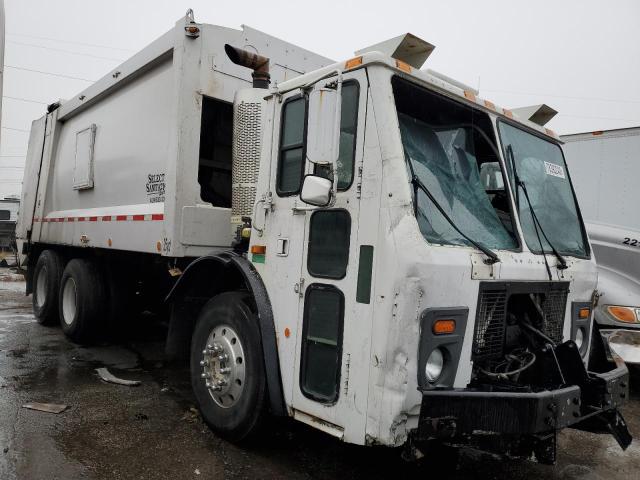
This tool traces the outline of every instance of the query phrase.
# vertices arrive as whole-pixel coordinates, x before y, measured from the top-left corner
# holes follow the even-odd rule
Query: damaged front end
[[[592,340],[587,333],[589,322],[579,317],[579,312],[586,304],[572,304],[572,337],[583,340],[578,344],[572,340],[562,342],[565,309],[569,284],[562,282],[533,282],[481,283],[474,335],[472,376],[467,388],[457,389],[422,380],[420,388],[423,395],[418,427],[410,435],[408,449],[414,456],[434,442],[467,447],[512,457],[529,458],[534,454],[538,462],[552,464],[556,461],[556,435],[560,429],[568,427],[596,433],[611,433],[624,450],[630,445],[632,438],[618,409],[627,399],[629,387],[628,370],[620,358],[612,354],[596,329]],[[430,318],[423,317],[423,332],[430,336]],[[587,369],[584,360],[591,339],[591,351]],[[584,333],[576,335],[579,328]]]

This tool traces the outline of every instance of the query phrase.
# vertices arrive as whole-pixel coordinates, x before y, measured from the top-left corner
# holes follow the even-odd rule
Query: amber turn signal
[[[590,308],[588,308],[584,307],[586,308],[581,308],[578,313],[579,319],[585,319],[589,318],[590,312]]]
[[[250,250],[252,254],[265,254],[266,252],[266,246],[264,245],[252,245]]]
[[[455,320],[449,319],[443,320],[436,320],[433,325],[432,330],[435,335],[450,334],[455,331]]]
[[[614,316],[616,320],[627,323],[637,323],[637,318],[634,309],[628,307],[620,306],[609,306],[607,308],[610,314]]]

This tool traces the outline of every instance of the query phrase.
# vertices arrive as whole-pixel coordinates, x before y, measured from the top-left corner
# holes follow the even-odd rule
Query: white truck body
[[[184,335],[190,345],[192,385],[205,419],[221,431],[245,434],[244,424],[227,430],[225,413],[243,401],[250,365],[242,359],[248,347],[225,299],[251,296],[260,332],[270,411],[291,416],[352,444],[397,446],[488,431],[528,436],[544,431],[547,452],[555,451],[554,431],[582,420],[580,385],[561,385],[560,363],[549,354],[557,344],[586,379],[596,269],[556,134],[481,97],[474,91],[442,75],[419,69],[434,47],[409,34],[360,51],[354,59],[335,63],[245,27],[243,32],[179,21],[177,27],[94,85],[33,124],[18,236],[36,271],[31,277],[36,315],[47,307],[46,289],[59,280],[49,274],[64,269],[59,286],[60,321],[66,333],[77,326],[78,280],[91,277],[99,284],[101,267],[108,271],[114,252],[126,252],[128,261],[152,257],[157,268],[144,282],[175,274],[179,277],[168,298],[172,303],[171,327],[198,324]],[[202,126],[207,98],[234,103],[233,142],[213,144],[213,158],[201,156],[208,129]],[[526,328],[517,317],[536,333],[529,347],[560,373],[550,377],[540,361],[524,397],[501,382],[520,372],[493,372],[507,353],[527,370],[537,357],[521,348]],[[520,217],[534,218],[523,202],[514,203],[516,165],[527,184],[547,232],[564,254],[552,255]],[[614,415],[623,393],[605,405],[601,398],[584,408]],[[210,305],[223,307],[228,323],[200,331],[224,315],[201,317]],[[592,379],[618,388],[627,371],[618,365],[609,378]],[[449,211],[441,216],[430,205],[425,181]],[[329,198],[327,205],[302,201],[309,178],[314,199]],[[543,207],[566,214],[567,223],[556,224]],[[116,290],[129,272],[125,265],[110,287]],[[252,88],[248,88],[249,69],[232,64],[231,57],[254,70]],[[273,72],[270,89],[258,87],[266,79],[269,61]],[[229,122],[211,129],[218,135],[231,128]],[[205,183],[204,167],[218,171]],[[233,225],[240,225],[231,251]],[[435,322],[442,320],[445,330],[436,332]],[[234,212],[215,203],[233,203]],[[233,177],[228,174],[233,147]],[[488,166],[492,181],[482,176]]]
[[[226,43],[252,48],[272,57],[272,79],[280,82],[329,64],[327,59],[248,27],[238,30],[201,24],[198,40],[185,36],[184,21],[179,21],[174,28],[75,97],[64,102],[49,115],[33,122],[23,184],[22,213],[17,237],[35,242],[152,253],[173,257],[198,256],[217,248],[228,248],[231,243],[230,208],[215,206],[202,199],[198,179],[199,166],[208,160],[200,159],[201,131],[205,97],[232,106],[236,91],[251,85],[250,71],[231,63],[223,50]],[[229,163],[220,167],[231,169],[230,149],[221,155]],[[210,125],[203,135],[213,134],[220,125]],[[232,123],[230,107],[228,113],[228,129]]]
[[[603,131],[599,131],[562,136],[567,161],[571,168],[572,176],[598,266],[598,280],[599,304],[595,311],[596,319],[602,327],[613,327],[640,330],[640,211],[637,207],[637,183],[640,176],[640,127]],[[637,348],[637,342],[623,342],[621,333],[617,342],[612,338],[612,343],[626,361],[640,362],[640,353]],[[610,306],[621,306],[636,309],[636,321],[631,323],[618,320],[609,310]]]

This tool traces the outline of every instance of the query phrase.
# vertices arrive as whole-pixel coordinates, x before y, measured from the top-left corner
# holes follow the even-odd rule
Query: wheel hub
[[[239,399],[244,388],[245,374],[244,351],[240,339],[235,331],[227,325],[220,325],[213,329],[208,338],[206,347],[202,352],[202,358],[200,362],[202,369],[201,377],[215,403],[224,408],[228,408],[234,405]]]

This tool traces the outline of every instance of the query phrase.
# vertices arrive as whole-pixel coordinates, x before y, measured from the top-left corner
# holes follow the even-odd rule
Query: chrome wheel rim
[[[67,325],[71,325],[74,320],[76,312],[76,286],[75,282],[72,278],[68,278],[64,285],[62,299],[62,306],[63,320]]]
[[[243,347],[240,338],[234,330],[227,325],[220,325],[213,329],[208,338],[206,347],[202,352],[202,358],[200,362],[202,369],[201,378],[213,400],[217,405],[223,408],[230,408],[238,402],[243,392],[245,380],[245,357]]]
[[[47,286],[48,286],[47,272],[46,268],[41,268],[37,275],[36,282],[35,296],[36,298],[36,304],[40,309],[44,306],[46,299]]]

